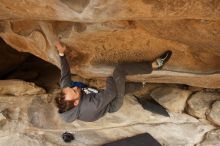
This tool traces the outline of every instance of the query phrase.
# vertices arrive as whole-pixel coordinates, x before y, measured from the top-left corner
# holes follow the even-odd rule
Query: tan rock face
[[[217,100],[220,100],[220,94],[216,93],[209,93],[203,92],[199,92],[193,95],[192,96],[187,102],[188,103],[188,107],[187,109],[188,113],[194,116],[199,118],[206,119],[206,115],[208,114],[208,111],[211,106],[211,104]],[[214,112],[218,115],[220,113],[216,112]]]
[[[0,127],[3,127],[5,125],[6,121],[6,117],[1,113],[0,114]]]
[[[210,108],[210,112],[207,117],[207,118],[215,124],[219,126],[220,126],[220,100],[215,102],[212,104],[211,110]]]
[[[186,103],[187,98],[188,98],[191,93],[190,91],[180,89],[176,88],[168,87],[160,87],[162,88],[158,88],[152,91],[151,95],[154,100],[155,100],[167,109],[174,112],[182,112],[184,110]]]
[[[93,21],[101,21],[125,19],[141,19],[139,18],[146,19],[158,18],[163,19],[184,19],[188,18],[195,19],[219,19],[219,1],[212,1],[208,2],[205,0],[196,1],[198,0],[192,0],[191,2],[183,0],[154,1],[150,0],[136,0],[138,1],[127,0],[126,2],[122,0],[103,1],[101,0],[78,0],[74,1],[66,0],[51,0],[45,1],[41,0],[37,1],[31,0],[24,0],[22,3],[9,1],[5,0],[1,0],[1,6],[0,4],[2,10],[1,14],[1,18],[21,18],[25,19],[32,17],[33,19],[37,19],[41,18],[44,20],[52,20],[56,19],[60,20]],[[41,11],[38,10],[41,9]]]
[[[74,134],[75,140],[70,143],[71,145],[84,146],[99,145],[127,137],[133,136],[142,133],[148,133],[150,134],[163,145],[193,146],[197,144],[202,144],[207,145],[214,144],[218,144],[218,132],[212,131],[210,130],[215,130],[215,127],[207,123],[203,123],[197,119],[189,115],[182,113],[169,112],[170,117],[165,117],[143,109],[134,96],[130,95],[125,96],[124,103],[121,109],[115,113],[108,113],[100,119],[94,122],[85,122],[77,120],[72,123],[66,123],[58,116],[57,111],[53,102],[53,98],[59,94],[59,90],[45,94],[45,92],[39,87],[24,81],[16,83],[11,80],[4,80],[0,86],[1,87],[6,87],[6,85],[12,85],[7,87],[8,90],[13,93],[16,86],[18,88],[17,94],[4,95],[10,93],[0,89],[0,145],[9,145],[28,146],[32,145],[47,146],[56,146],[65,145],[61,137],[63,132],[68,131]],[[171,91],[178,91],[179,94],[183,95],[183,90],[176,89],[178,86],[171,85]],[[159,88],[155,85],[146,89],[146,92],[151,92],[152,88]],[[165,87],[166,91],[163,91],[163,94],[170,93],[169,87]],[[159,87],[169,86],[169,85],[160,85]],[[18,89],[20,88],[24,88],[25,90]],[[176,101],[171,99],[169,100]]]
[[[123,107],[117,112],[112,114],[108,113],[100,119],[94,122],[85,122],[77,120],[72,123],[66,123],[61,120],[57,113],[57,111],[52,101],[53,96],[46,94],[36,93],[33,95],[12,96],[4,95],[0,96],[0,136],[0,145],[15,145],[15,144],[24,146],[35,145],[43,146],[46,145],[65,145],[61,138],[62,132],[68,131],[73,133],[76,139],[70,143],[72,145],[83,146],[100,145],[123,138],[147,132],[149,133],[163,145],[179,145],[183,146],[187,145],[192,146],[199,142],[205,133],[213,129],[213,126],[205,124],[190,116],[185,114],[175,113],[170,112],[170,117],[166,117],[152,113],[149,111],[143,109],[141,105],[137,102],[136,98],[132,96],[126,96],[124,102]],[[25,92],[33,88],[29,86]]]
[[[20,95],[26,95],[41,94],[45,93],[45,90],[44,89],[37,86],[33,83],[30,83],[19,80],[1,80],[0,83],[0,94],[13,95],[19,96]]]
[[[127,80],[137,82],[170,83],[177,83],[206,88],[220,88],[220,0],[214,0],[131,0],[32,0],[22,0],[18,1],[0,0],[0,37],[11,47],[22,52],[28,52],[59,67],[59,57],[54,46],[55,41],[59,38],[67,47],[66,55],[70,63],[72,73],[88,78],[104,78],[111,75],[115,65],[121,62],[146,61],[151,61],[168,49],[173,51],[173,55],[162,71],[155,71],[149,75],[128,76]],[[0,82],[0,93],[5,95],[0,95],[0,145],[20,145],[24,146],[35,145],[65,145],[60,136],[64,131],[69,130],[75,134],[76,138],[70,145],[84,146],[97,145],[145,132],[151,133],[162,145],[188,146],[201,145],[219,145],[219,130],[208,132],[216,127],[198,120],[190,115],[170,112],[170,118],[158,115],[145,110],[139,105],[133,96],[126,96],[123,107],[117,113],[109,114],[94,123],[86,123],[78,120],[71,124],[67,124],[61,121],[49,95],[45,94],[45,90],[27,82],[10,80],[6,82]],[[190,114],[196,117],[206,118],[206,114],[212,104],[218,97],[212,93],[203,95],[197,93],[188,101]],[[183,111],[187,96],[192,92],[175,89],[168,89],[157,96],[161,96],[168,92],[170,97],[165,96],[161,102],[168,108],[175,109],[172,111]],[[40,83],[46,87],[58,88],[57,80],[53,82],[53,87],[42,81],[50,81],[54,79],[51,74],[59,75],[59,72],[50,72],[49,66],[43,74],[33,74],[23,79],[37,78],[36,83]],[[10,58],[4,55],[1,44],[1,57],[8,61],[2,63],[0,70],[4,75],[14,66],[18,66],[24,59],[14,55]],[[218,118],[218,107],[214,103],[209,115],[215,123]],[[11,74],[11,78],[21,76],[24,72],[17,72],[17,74]],[[103,82],[97,83],[87,80],[91,84],[98,84],[103,87]],[[37,67],[33,64],[32,68]]]
[[[49,62],[59,66],[59,59],[54,44],[55,40],[60,37],[62,42],[66,45],[68,49],[66,53],[71,65],[71,71],[87,78],[98,77],[105,77],[110,75],[113,69],[107,65],[114,65],[121,62],[142,61],[151,61],[168,49],[173,51],[173,55],[164,69],[169,71],[164,73],[159,71],[152,74],[154,76],[148,76],[128,78],[130,80],[135,81],[139,80],[160,83],[180,83],[195,86],[210,88],[220,88],[220,80],[219,76],[220,68],[220,46],[219,42],[220,38],[220,9],[218,1],[195,0],[191,1],[179,0],[157,1],[147,0],[126,1],[120,0],[103,1],[101,0],[78,0],[74,1],[68,0],[53,0],[44,1],[24,0],[19,2],[0,0],[0,36],[7,44],[20,51],[29,52]]]
[[[205,136],[204,140],[200,143],[199,142],[198,146],[205,146],[209,145],[212,146],[216,146],[220,145],[220,131],[218,128],[217,130],[213,130],[213,131],[207,133]]]

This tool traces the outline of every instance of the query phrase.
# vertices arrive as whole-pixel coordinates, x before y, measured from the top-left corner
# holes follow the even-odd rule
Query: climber
[[[55,44],[60,57],[61,63],[61,77],[60,81],[61,93],[58,97],[55,98],[56,105],[58,109],[58,112],[62,119],[67,122],[71,122],[77,119],[80,120],[90,122],[97,120],[103,116],[107,113],[111,113],[115,112],[119,110],[123,103],[125,91],[125,75],[144,74],[149,74],[154,70],[161,69],[164,65],[169,59],[172,53],[171,51],[167,51],[160,56],[152,62],[128,63],[119,64],[115,69],[112,77],[108,77],[106,81],[106,89],[97,93],[92,92],[88,93],[84,92],[85,86],[78,82],[73,83],[71,80],[71,74],[69,65],[67,61],[64,53],[67,47],[61,45],[59,41]]]

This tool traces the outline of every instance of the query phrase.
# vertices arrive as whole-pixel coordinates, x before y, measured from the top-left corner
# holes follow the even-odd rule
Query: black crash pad
[[[103,146],[162,146],[158,141],[154,139],[151,135],[147,133],[142,133],[144,134],[141,134],[131,137],[126,138],[113,142],[102,145]]]

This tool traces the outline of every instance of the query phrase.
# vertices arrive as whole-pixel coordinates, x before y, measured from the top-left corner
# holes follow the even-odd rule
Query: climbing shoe
[[[161,69],[164,65],[170,58],[172,54],[172,51],[168,50],[169,51],[164,52],[161,56],[156,59],[155,62],[157,63],[158,67],[157,69]]]

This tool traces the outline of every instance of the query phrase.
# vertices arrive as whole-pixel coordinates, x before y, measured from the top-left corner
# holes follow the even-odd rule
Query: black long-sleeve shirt
[[[112,77],[107,78],[106,86],[106,90],[104,90],[98,93],[92,93],[88,94],[82,93],[80,99],[78,106],[75,107],[70,110],[60,114],[63,120],[67,122],[71,122],[77,119],[84,121],[94,121],[105,115],[105,114],[109,109],[110,103],[116,96],[116,89],[114,81]],[[61,64],[61,73],[60,86],[61,88],[70,87],[71,79],[71,75],[70,68],[65,56],[60,56]]]

